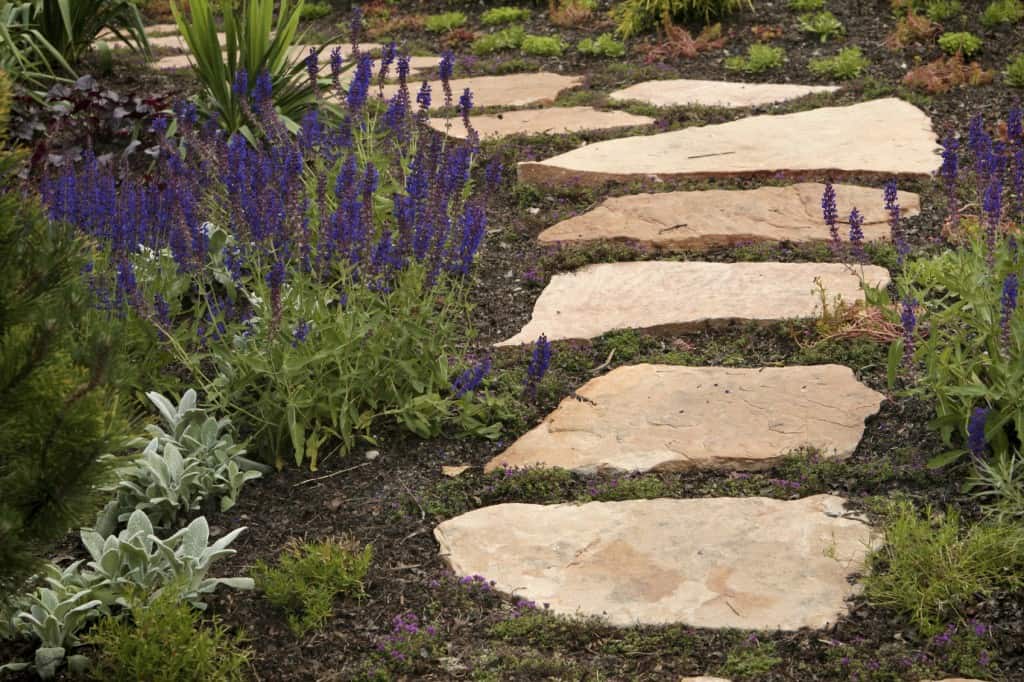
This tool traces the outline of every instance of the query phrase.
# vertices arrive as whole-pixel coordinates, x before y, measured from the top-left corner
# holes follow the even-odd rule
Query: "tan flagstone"
[[[609,98],[615,101],[638,101],[657,106],[674,106],[697,105],[735,108],[766,105],[802,97],[810,94],[834,92],[839,87],[790,84],[752,83],[683,79],[642,82],[611,93]]]
[[[619,111],[600,111],[590,107],[551,107],[543,109],[529,109],[509,111],[498,114],[473,116],[471,123],[482,139],[494,139],[519,134],[562,134],[592,130],[598,130],[654,124],[655,119]],[[460,119],[431,118],[430,124],[434,129],[460,139],[467,138],[467,132]]]

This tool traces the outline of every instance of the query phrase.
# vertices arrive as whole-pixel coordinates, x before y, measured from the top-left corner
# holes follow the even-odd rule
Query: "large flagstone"
[[[589,107],[553,107],[542,109],[515,110],[492,115],[472,116],[471,123],[482,139],[495,139],[518,134],[563,134],[593,130],[600,130],[653,124],[655,119],[619,111],[602,111]],[[460,139],[467,138],[467,131],[459,119],[432,118],[429,123],[434,129]]]
[[[835,92],[839,87],[790,84],[752,83],[683,79],[642,82],[611,93],[609,98],[615,101],[638,101],[657,106],[674,106],[697,105],[735,108],[758,106],[781,102],[817,93]]]

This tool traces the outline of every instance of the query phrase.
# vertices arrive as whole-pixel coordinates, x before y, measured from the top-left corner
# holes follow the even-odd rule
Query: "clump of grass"
[[[620,57],[626,55],[626,49],[624,43],[615,39],[613,35],[609,33],[605,33],[595,38],[585,38],[579,41],[577,45],[577,49],[580,53],[594,56],[615,57]]]
[[[321,628],[333,612],[333,602],[338,596],[359,597],[364,595],[364,580],[372,560],[372,546],[368,545],[360,549],[352,540],[328,539],[302,545],[294,543],[285,550],[276,567],[271,567],[261,560],[254,566],[253,573],[258,588],[263,591],[270,602],[287,613],[289,626],[297,636],[312,630]]]
[[[870,63],[858,47],[843,48],[836,56],[814,59],[809,62],[809,69],[813,74],[839,80],[847,80],[860,77]]]
[[[761,680],[783,661],[777,654],[774,643],[759,643],[756,637],[753,636],[744,643],[730,650],[720,673],[736,680]]]
[[[968,32],[945,32],[938,39],[938,45],[945,52],[950,55],[961,54],[965,57],[970,57],[980,51],[983,45],[982,40],[976,36]]]
[[[985,9],[980,17],[981,24],[988,28],[993,28],[1002,24],[1012,24],[1017,22],[1024,18],[1024,4],[1019,0],[993,0]]]
[[[885,544],[872,554],[872,571],[864,580],[867,598],[876,605],[893,609],[909,619],[923,633],[929,636],[937,634],[951,618],[963,618],[967,607],[1001,589],[1017,589],[1024,585],[1024,526],[1010,521],[990,520],[965,527],[953,509],[942,515],[927,507],[922,517],[908,501],[894,505],[885,528]]]
[[[817,35],[820,41],[824,43],[845,33],[845,27],[837,17],[832,13],[828,11],[821,11],[801,16],[799,20],[799,26],[801,31]]]
[[[1011,87],[1024,88],[1024,53],[1020,53],[1011,58],[1004,73],[1004,82]]]
[[[785,52],[783,48],[760,43],[756,43],[749,46],[746,56],[735,56],[725,59],[725,68],[730,70],[741,71],[745,73],[761,73],[781,67],[785,58]]]
[[[934,22],[943,22],[958,16],[963,10],[960,0],[930,0],[925,7],[925,16],[930,20]]]
[[[481,15],[481,23],[489,26],[514,23],[526,20],[530,14],[530,9],[510,6],[502,6],[489,9]]]
[[[519,48],[526,54],[537,56],[561,56],[566,48],[565,42],[558,36],[550,36],[528,35],[523,38]]]
[[[465,25],[468,21],[467,17],[463,12],[457,11],[443,13],[426,16],[423,24],[426,30],[435,33],[443,33],[448,32]]]
[[[96,646],[98,650],[92,661],[92,678],[109,682],[134,682],[138,680],[166,680],[176,682],[232,682],[246,679],[251,653],[241,645],[246,640],[243,633],[232,635],[217,619],[204,626],[199,614],[178,598],[178,591],[167,589],[149,603],[134,605],[130,612],[117,617],[107,616],[100,620],[86,638],[85,643]]]
[[[514,25],[492,33],[481,36],[473,42],[471,49],[474,54],[483,56],[504,50],[518,49],[521,45],[526,36],[523,26]]]
[[[790,0],[789,7],[793,11],[801,13],[806,13],[819,11],[824,9],[825,5],[825,0]]]

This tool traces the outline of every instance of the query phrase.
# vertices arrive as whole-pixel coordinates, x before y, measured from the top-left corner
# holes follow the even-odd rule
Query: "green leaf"
[[[932,469],[941,468],[955,462],[968,452],[962,448],[957,450],[951,450],[940,454],[930,459],[927,464],[927,467]]]

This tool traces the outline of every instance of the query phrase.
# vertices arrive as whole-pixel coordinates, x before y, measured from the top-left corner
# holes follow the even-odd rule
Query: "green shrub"
[[[1020,53],[1011,58],[1004,73],[1004,80],[1009,86],[1020,88],[1024,87],[1024,53]]]
[[[471,49],[476,55],[487,55],[503,50],[518,49],[521,45],[526,36],[525,30],[520,26],[511,26],[493,33],[482,35],[473,42]]]
[[[467,23],[468,19],[464,12],[455,11],[425,16],[424,26],[427,31],[435,33],[444,33],[463,26]]]
[[[725,69],[740,71],[747,73],[759,73],[781,67],[785,58],[785,53],[782,47],[775,47],[760,43],[756,43],[749,46],[746,57],[738,56],[729,57],[725,61]]]
[[[845,28],[836,16],[828,11],[821,11],[815,13],[804,15],[799,18],[799,26],[801,31],[817,35],[822,43],[824,43],[833,38],[845,34]]]
[[[870,63],[858,47],[843,48],[836,56],[809,60],[809,70],[816,75],[829,77],[838,80],[848,80],[861,76]]]
[[[292,129],[297,129],[303,117],[316,103],[315,91],[307,73],[302,56],[291,54],[292,46],[303,42],[304,35],[298,33],[302,2],[295,7],[287,0],[279,0],[276,22],[274,18],[275,0],[244,0],[238,11],[222,4],[220,13],[215,10],[216,0],[188,0],[188,14],[179,9],[178,0],[171,0],[171,8],[180,32],[192,55],[194,73],[203,87],[197,100],[203,113],[216,113],[220,125],[229,133],[239,131],[254,143],[257,126],[250,118],[252,113],[237,91],[236,77],[243,69],[248,75],[246,95],[251,94],[261,73],[267,72],[271,79],[273,100],[278,113]],[[225,47],[221,47],[218,30],[225,33]]]
[[[617,22],[618,32],[626,39],[652,30],[667,20],[700,20],[708,25],[713,17],[722,17],[746,9],[753,9],[753,0],[626,0],[614,8],[613,17]]]
[[[315,20],[329,15],[332,11],[331,5],[327,2],[307,2],[302,6],[301,15],[304,20]]]
[[[929,0],[925,7],[925,14],[928,19],[934,22],[943,22],[958,16],[963,10],[960,0]]]
[[[501,6],[503,7],[490,8],[481,15],[481,23],[488,26],[495,25],[508,24],[526,20],[530,15],[530,10],[526,8],[515,7],[511,6]]]
[[[825,0],[790,0],[789,7],[793,11],[801,13],[807,13],[820,11],[824,9],[825,5]]]
[[[72,65],[77,64],[88,51],[103,30],[109,29],[121,38],[132,48],[148,56],[149,46],[140,14],[132,0],[75,0],[71,3],[52,0],[33,0],[36,15],[34,21],[40,34]]]
[[[948,32],[941,35],[938,39],[938,43],[941,49],[948,54],[952,55],[960,53],[965,57],[969,57],[980,51],[983,44],[981,39],[968,32]]]
[[[1024,585],[1024,526],[1015,523],[984,521],[965,528],[954,509],[940,515],[928,507],[922,516],[907,502],[896,504],[885,527],[885,544],[872,555],[872,571],[864,580],[866,596],[873,604],[895,610],[907,618],[927,636],[937,634],[950,618],[964,618],[969,607],[1000,589],[1017,589]]]
[[[577,50],[583,54],[608,57],[623,57],[626,53],[626,49],[624,43],[615,39],[613,35],[609,33],[605,33],[595,38],[585,38],[579,41],[577,45]]]
[[[109,467],[98,460],[119,446],[128,432],[111,381],[117,368],[112,350],[117,332],[116,321],[100,326],[83,272],[90,249],[66,224],[49,222],[37,200],[21,191],[16,177],[20,156],[0,150],[0,402],[0,519],[0,604],[21,587],[25,579],[42,567],[44,557],[71,529],[91,521],[102,502],[95,488],[108,479]],[[7,128],[8,82],[0,71],[0,148]]]
[[[248,679],[251,652],[244,648],[245,636],[240,632],[233,635],[216,618],[207,624],[202,623],[199,614],[177,599],[173,591],[169,591],[149,602],[137,601],[129,614],[104,617],[89,634],[85,642],[98,648],[91,672],[93,679],[105,682],[131,682],[159,680],[169,682],[227,682]]]
[[[358,598],[364,596],[364,581],[372,559],[372,547],[368,545],[360,550],[353,542],[329,539],[313,543],[290,545],[279,559],[277,566],[271,567],[261,561],[252,569],[257,588],[264,592],[269,601],[287,613],[289,626],[296,635],[301,636],[314,629],[321,629],[333,612],[334,601],[338,596]]]
[[[993,0],[985,9],[980,17],[980,21],[985,27],[992,28],[1001,24],[1012,24],[1017,22],[1024,18],[1024,4],[1019,0]]]
[[[519,48],[526,54],[537,56],[560,56],[566,48],[565,42],[558,36],[525,35]]]

